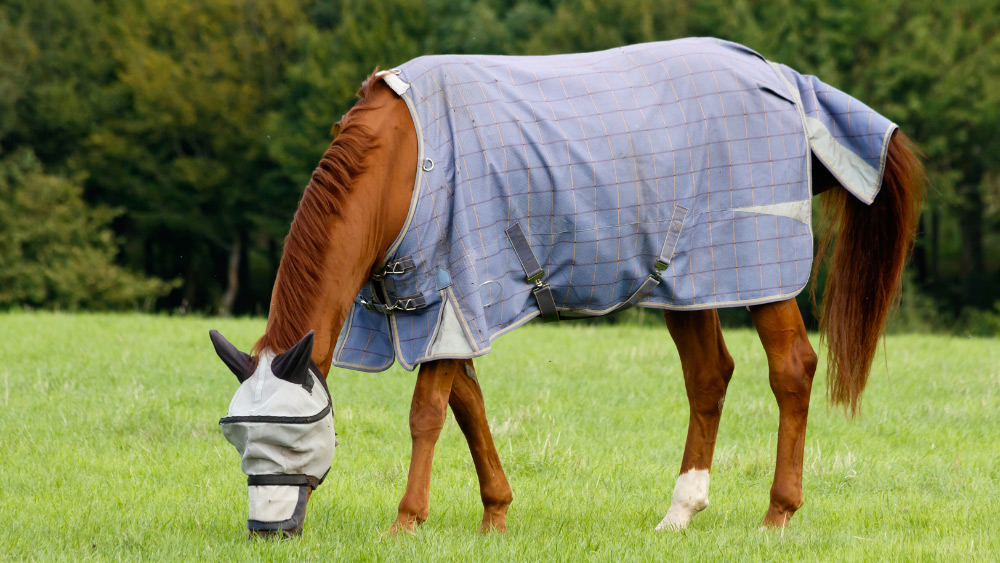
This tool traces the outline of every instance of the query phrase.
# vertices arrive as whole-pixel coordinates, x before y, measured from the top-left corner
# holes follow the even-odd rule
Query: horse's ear
[[[313,346],[314,331],[311,331],[290,349],[276,357],[271,364],[271,371],[277,377],[288,382],[302,385],[307,391],[311,391],[313,380],[309,370]]]
[[[242,383],[250,377],[251,356],[239,350],[216,330],[210,330],[210,338],[217,354],[225,364],[236,376],[239,382]]]

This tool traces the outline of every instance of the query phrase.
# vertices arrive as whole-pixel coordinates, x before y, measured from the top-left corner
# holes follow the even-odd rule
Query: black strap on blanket
[[[542,280],[545,273],[535,257],[519,224],[516,223],[505,231],[527,277],[527,282],[537,284],[533,291],[544,322],[593,316],[569,312],[559,312],[556,308],[550,286]],[[617,312],[635,306],[648,297],[661,282],[661,273],[667,269],[674,256],[679,238],[688,209],[675,204],[665,239],[651,273],[628,299],[609,311],[608,314]]]
[[[318,486],[320,480],[305,474],[268,474],[264,475],[249,475],[247,481],[248,486],[308,486],[314,489]]]
[[[526,281],[536,285],[532,292],[538,304],[541,315],[544,322],[559,321],[559,316],[549,284],[543,281],[545,273],[532,251],[522,230],[519,223],[515,223],[505,231],[515,253],[521,264],[526,276]]]
[[[661,281],[661,273],[667,269],[676,251],[676,247],[688,209],[681,206],[675,205],[673,210],[665,239],[651,273],[628,299],[611,310],[607,314],[615,313],[637,305],[651,294]],[[559,315],[564,318],[582,318],[586,316],[564,312]]]
[[[377,311],[384,314],[391,314],[395,311],[403,311],[407,312],[416,310],[426,306],[426,301],[424,297],[419,294],[409,296],[397,297],[387,299],[388,303],[383,304],[375,300],[371,302],[362,299],[361,302],[364,307],[369,310]]]
[[[611,312],[616,312],[636,305],[651,294],[661,281],[660,274],[667,269],[674,256],[679,237],[688,209],[681,206],[675,205],[673,210],[665,239],[657,259],[654,263],[654,269],[635,292],[624,302],[620,304]]]
[[[394,295],[390,290],[392,286],[387,276],[400,275],[415,270],[415,264],[411,256],[405,256],[388,262],[371,277],[372,289],[372,301],[361,299],[361,303],[366,309],[380,312],[384,314],[391,314],[395,311],[402,311],[407,312],[426,307],[426,299],[420,294],[401,296]]]

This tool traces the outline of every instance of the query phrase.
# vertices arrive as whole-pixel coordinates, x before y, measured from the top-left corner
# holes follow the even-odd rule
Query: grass
[[[727,330],[727,342],[737,364],[720,430],[710,490],[711,505],[682,534],[652,531],[667,509],[686,434],[687,407],[676,351],[663,327],[530,325],[498,340],[493,353],[476,361],[494,434],[515,495],[506,536],[478,536],[481,510],[475,473],[461,433],[450,418],[438,446],[432,485],[430,518],[412,538],[382,538],[404,489],[409,452],[407,414],[414,376],[397,368],[379,375],[334,370],[330,377],[340,443],[331,474],[309,503],[304,538],[280,542],[246,542],[246,490],[237,455],[216,426],[238,384],[211,351],[207,330],[216,327],[246,350],[264,328],[261,319],[227,320],[119,315],[18,314],[0,314],[0,560],[321,560],[498,560],[502,561],[569,560],[995,560],[1000,552],[1000,340],[911,335],[889,336],[865,397],[863,417],[852,422],[824,404],[825,375],[817,376],[806,448],[804,505],[785,532],[759,532],[774,466],[777,410],[769,390],[764,355],[752,330]]]

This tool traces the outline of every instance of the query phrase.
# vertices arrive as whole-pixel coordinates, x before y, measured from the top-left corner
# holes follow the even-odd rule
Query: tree
[[[254,237],[279,236],[271,219],[277,209],[291,212],[305,182],[286,184],[281,165],[272,158],[268,146],[276,133],[269,115],[277,109],[285,71],[306,18],[295,3],[272,0],[249,3],[226,0],[194,3],[172,0],[150,0],[139,4],[123,3],[114,22],[113,35],[118,38],[109,49],[116,66],[116,79],[105,87],[106,96],[120,100],[122,112],[103,121],[86,139],[86,168],[111,172],[88,183],[97,198],[130,210],[117,226],[138,236],[143,246],[127,250],[132,260],[153,274],[184,277],[181,305],[202,308],[207,300],[222,315],[232,312],[246,271],[248,248]],[[280,234],[288,229],[284,221]]]
[[[310,172],[330,140],[329,129],[351,106],[359,84],[376,66],[389,67],[421,55],[439,53],[542,54],[596,50],[625,44],[699,35],[732,39],[848,92],[887,115],[924,148],[931,180],[911,278],[939,302],[949,302],[954,318],[967,303],[989,308],[1000,284],[1000,255],[987,250],[1000,243],[1000,58],[1000,0],[970,0],[952,5],[928,0],[845,1],[802,0],[458,0],[216,0],[5,0],[0,6],[0,155],[30,149],[49,174],[82,182],[86,201],[122,210],[110,224],[124,243],[118,261],[152,276],[183,279],[183,286],[158,302],[158,308],[229,312],[265,312],[285,233]]]
[[[116,213],[106,208],[89,208],[82,200],[82,190],[79,184],[60,177],[45,174],[31,151],[22,150],[0,160],[0,309],[21,306],[68,309],[150,308],[153,299],[169,291],[171,284],[130,272],[116,265],[117,242],[107,225]]]

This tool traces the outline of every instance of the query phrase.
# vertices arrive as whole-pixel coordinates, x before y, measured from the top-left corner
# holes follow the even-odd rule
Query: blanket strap
[[[532,291],[538,304],[541,315],[544,322],[559,321],[559,316],[549,284],[543,281],[545,273],[531,249],[519,223],[515,223],[505,231],[515,253],[525,273],[527,283],[534,283],[536,287]]]
[[[411,256],[405,256],[398,259],[388,262],[373,274],[370,281],[372,285],[372,301],[367,301],[361,297],[361,303],[366,309],[380,312],[384,314],[390,314],[394,311],[413,311],[426,306],[426,301],[423,296],[419,294],[403,296],[394,296],[390,290],[392,285],[387,276],[401,275],[417,269]]]
[[[557,311],[549,284],[543,281],[544,272],[531,249],[518,222],[507,229],[506,233],[526,275],[527,282],[537,285],[532,293],[537,300],[543,321],[548,322],[593,316]],[[636,291],[626,300],[606,313],[614,313],[635,306],[648,297],[661,282],[661,273],[668,268],[675,254],[678,241],[688,209],[675,204],[666,235],[658,256],[653,265],[653,270]]]
[[[377,311],[383,314],[391,314],[395,311],[411,312],[427,306],[424,296],[418,294],[406,296],[389,298],[385,303],[379,302],[377,297],[371,301],[367,301],[361,298],[361,304],[368,310]]]
[[[655,262],[653,270],[636,291],[626,300],[606,313],[610,314],[618,312],[637,305],[649,296],[661,282],[661,273],[667,269],[673,258],[676,251],[676,247],[688,209],[675,204],[671,217],[666,237]],[[564,312],[559,315],[565,319],[580,318],[592,316]]]
[[[308,486],[312,489],[316,489],[323,480],[312,476],[304,474],[267,474],[263,475],[250,475],[247,480],[248,486]]]
[[[674,256],[679,238],[688,209],[681,206],[675,205],[673,210],[665,239],[657,259],[654,263],[654,269],[637,290],[624,302],[615,308],[614,312],[635,306],[651,294],[654,288],[658,286],[661,281],[661,273],[667,269]]]

